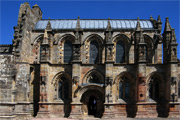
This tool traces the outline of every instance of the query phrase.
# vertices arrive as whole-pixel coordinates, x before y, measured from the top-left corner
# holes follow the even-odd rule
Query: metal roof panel
[[[82,29],[106,29],[107,27],[108,20],[107,19],[103,19],[91,20],[90,19],[88,20],[82,19],[84,20],[80,20],[80,25]],[[111,19],[110,22],[112,29],[134,29],[136,28],[137,20],[130,20],[132,19],[127,20],[115,19],[116,20]],[[51,25],[52,29],[74,29],[76,28],[77,20],[72,19],[66,20],[60,20],[56,19],[58,20],[50,20]],[[49,20],[41,20],[37,22],[34,28],[36,30],[38,30],[45,29],[47,25],[48,21]],[[141,28],[152,29],[153,29],[153,25],[151,21],[149,20],[140,20],[140,22]]]

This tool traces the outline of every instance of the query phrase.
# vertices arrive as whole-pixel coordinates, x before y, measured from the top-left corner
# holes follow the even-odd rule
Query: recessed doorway
[[[92,115],[95,116],[97,112],[97,101],[95,97],[93,96],[92,95],[89,99],[88,108],[88,115]]]

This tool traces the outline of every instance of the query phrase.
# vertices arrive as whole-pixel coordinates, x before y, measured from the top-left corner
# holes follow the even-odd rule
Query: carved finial
[[[144,31],[140,30],[140,43],[144,43],[144,39],[143,32]]]
[[[80,17],[78,16],[76,27],[77,30],[80,30],[81,29],[80,24]]]
[[[137,18],[136,31],[140,31],[141,29],[139,17]]]
[[[154,20],[151,14],[150,19],[151,21]]]
[[[169,22],[169,18],[167,16],[166,18],[165,27],[164,31],[171,31],[171,27]]]
[[[176,43],[176,38],[175,31],[176,30],[172,29],[172,41],[170,42],[175,43]]]
[[[161,20],[161,18],[159,14],[157,21],[158,23],[162,23]]]
[[[44,35],[44,39],[48,38],[47,30],[45,29]]]
[[[48,22],[46,28],[46,30],[51,31],[52,29],[50,21],[50,18],[48,18]]]
[[[110,18],[108,18],[107,30],[111,30]]]
[[[36,4],[32,7],[34,8],[35,7],[40,7]]]

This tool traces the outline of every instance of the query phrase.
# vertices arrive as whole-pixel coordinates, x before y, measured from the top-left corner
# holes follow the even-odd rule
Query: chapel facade
[[[178,46],[174,30],[171,26],[168,19],[166,17],[163,35],[161,34],[162,28],[162,22],[160,16],[156,20],[151,17],[148,19],[82,19],[79,18],[75,19],[42,19],[42,12],[39,6],[35,5],[31,8],[28,2],[21,4],[19,12],[17,26],[14,27],[14,35],[13,44],[9,45],[0,45],[0,119],[30,119],[33,117],[58,117],[81,118],[88,116],[102,118],[120,118],[129,117],[142,118],[146,117],[151,118],[161,117],[180,118],[180,62],[177,58],[177,48]]]

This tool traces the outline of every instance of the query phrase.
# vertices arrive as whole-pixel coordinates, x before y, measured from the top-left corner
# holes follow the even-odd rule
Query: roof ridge
[[[110,21],[113,20],[136,20],[137,22],[137,19],[110,19]],[[108,22],[108,19],[79,19],[82,20],[107,20]],[[52,20],[76,20],[77,22],[77,19],[49,19]],[[41,19],[40,22],[42,20],[43,21],[50,20],[48,19]],[[139,19],[141,20],[150,21],[149,19]]]

